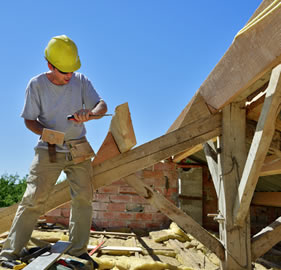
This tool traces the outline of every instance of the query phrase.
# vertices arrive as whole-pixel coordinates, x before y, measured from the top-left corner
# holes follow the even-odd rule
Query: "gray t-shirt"
[[[79,124],[73,121],[67,120],[67,115],[73,114],[84,107],[86,109],[92,110],[101,99],[88,78],[80,73],[74,72],[72,77],[68,84],[64,85],[56,85],[50,82],[45,73],[39,75],[31,79],[27,86],[24,106],[21,117],[28,120],[37,120],[47,128],[54,130],[60,131],[65,133],[65,141],[73,139],[79,139],[86,135],[86,130],[83,123]],[[47,144],[39,139],[38,143],[36,147],[43,148],[47,148]],[[68,152],[68,151],[65,145],[63,146],[57,146],[57,151],[62,152]]]

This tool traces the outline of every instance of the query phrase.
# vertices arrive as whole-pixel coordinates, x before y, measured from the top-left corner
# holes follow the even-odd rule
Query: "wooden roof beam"
[[[214,108],[218,110],[231,102],[245,99],[254,91],[263,85],[270,75],[272,68],[281,62],[281,47],[275,45],[281,43],[281,28],[279,27],[281,23],[281,10],[280,5],[272,10],[258,22],[254,24],[246,31],[235,37],[231,46],[198,90],[206,102]]]

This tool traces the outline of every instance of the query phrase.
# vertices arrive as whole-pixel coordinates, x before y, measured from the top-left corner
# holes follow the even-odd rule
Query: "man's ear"
[[[54,69],[53,65],[48,62],[47,61],[48,67],[52,72]]]

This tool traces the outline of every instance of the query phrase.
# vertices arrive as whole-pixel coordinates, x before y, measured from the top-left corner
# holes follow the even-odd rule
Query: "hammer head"
[[[64,141],[65,133],[49,129],[45,128],[43,130],[42,137],[41,137],[44,142],[47,142],[51,144],[63,145]]]

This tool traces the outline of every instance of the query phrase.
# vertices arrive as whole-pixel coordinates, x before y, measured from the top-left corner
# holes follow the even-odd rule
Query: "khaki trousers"
[[[79,164],[75,164],[67,158],[69,153],[57,153],[57,159],[56,163],[49,163],[48,151],[44,149],[36,149],[34,158],[30,169],[30,173],[27,180],[27,187],[21,202],[20,203],[13,221],[8,237],[4,244],[0,257],[8,259],[14,259],[18,257],[22,249],[28,242],[39,217],[45,213],[45,204],[47,200],[52,200],[51,191],[62,171],[67,175],[67,180],[69,183],[71,196],[72,200],[69,227],[69,239],[72,243],[72,246],[68,253],[75,256],[79,256],[83,253],[87,252],[87,248],[92,220],[92,205],[93,191],[91,182],[92,176],[92,170],[91,161],[87,160]]]

